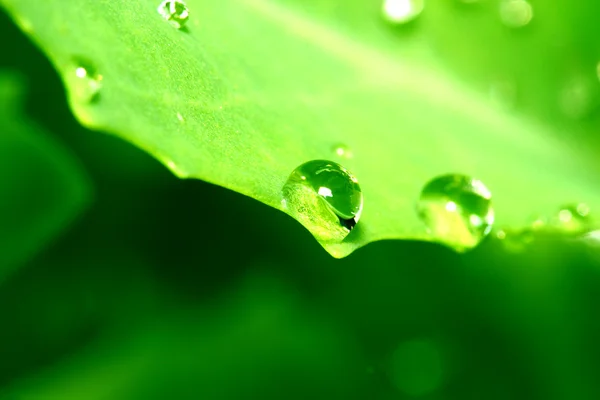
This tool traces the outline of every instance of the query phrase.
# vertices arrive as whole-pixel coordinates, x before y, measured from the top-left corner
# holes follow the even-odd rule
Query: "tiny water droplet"
[[[534,229],[528,227],[523,229],[517,230],[505,229],[497,232],[496,236],[501,242],[505,250],[512,253],[520,253],[526,250],[529,245],[535,240]]]
[[[515,84],[511,81],[507,80],[499,80],[491,83],[489,89],[489,97],[491,101],[496,107],[507,110],[514,108],[516,102],[517,94],[517,88]]]
[[[598,82],[590,76],[578,75],[580,76],[573,76],[564,86],[559,96],[559,105],[562,111],[567,117],[575,119],[583,118],[591,112],[597,104],[600,96],[598,86]]]
[[[353,153],[350,147],[342,143],[338,143],[332,147],[333,152],[338,156],[342,158],[349,159],[353,158]]]
[[[359,220],[362,211],[363,201],[362,193],[357,180],[350,172],[335,162],[324,160],[314,160],[305,163],[296,168],[291,174],[282,189],[282,204],[285,210],[303,225],[319,240],[323,242],[339,242],[343,240]]]
[[[524,0],[502,0],[500,4],[500,17],[503,24],[510,28],[518,28],[523,27],[529,24],[533,17],[533,9],[530,3]]]
[[[103,76],[99,74],[95,66],[91,62],[80,59],[75,59],[73,65],[72,70],[68,72],[67,79],[71,94],[71,95],[76,101],[86,103],[97,101],[102,86]]]
[[[428,228],[431,235],[439,241],[459,251],[471,249],[481,242],[490,231],[494,221],[494,215],[491,203],[491,194],[482,182],[462,175],[449,174],[437,177],[426,184],[422,191],[417,206],[418,215]]]
[[[425,0],[384,0],[382,9],[385,19],[396,24],[404,24],[417,18],[422,12],[424,8]]]
[[[189,12],[187,6],[183,1],[173,0],[165,0],[158,6],[157,10],[159,14],[173,26],[178,29],[181,29],[185,25],[189,18]]]
[[[178,112],[176,115],[178,120],[181,122],[184,122],[184,118],[181,113]]]
[[[590,209],[588,205],[583,203],[580,203],[575,205],[569,205],[561,207],[553,221],[553,226],[562,232],[569,234],[581,234],[589,232],[592,227],[592,223],[590,215]]]

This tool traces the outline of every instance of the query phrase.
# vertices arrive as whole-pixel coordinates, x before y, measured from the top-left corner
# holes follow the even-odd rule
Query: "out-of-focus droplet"
[[[90,103],[98,100],[103,81],[103,76],[99,74],[94,64],[85,60],[78,58],[74,60],[72,65],[67,73],[67,85],[69,88],[72,99],[79,103]]]
[[[382,9],[384,18],[392,23],[399,24],[404,24],[417,18],[422,12],[424,8],[425,0],[384,0]]]
[[[363,205],[363,196],[357,180],[352,174],[340,165],[334,162],[325,160],[314,160],[302,164],[293,171],[282,189],[282,208],[303,225],[321,242],[338,243],[342,241],[359,221]]]
[[[592,222],[590,214],[590,209],[588,205],[583,203],[581,203],[574,205],[569,205],[562,207],[558,212],[553,222],[553,226],[561,232],[568,234],[583,234],[589,232],[592,228]]]
[[[525,251],[530,244],[534,242],[535,236],[534,229],[527,227],[525,228],[516,230],[514,229],[504,229],[497,232],[496,236],[500,241],[505,251],[512,253],[520,253]]]
[[[518,28],[523,27],[529,24],[533,17],[533,9],[530,3],[524,0],[501,0],[499,12],[500,12],[500,19],[505,26],[512,28]]]
[[[591,113],[598,104],[600,96],[600,86],[595,78],[591,76],[579,75],[573,77],[567,81],[560,93],[559,98],[559,106],[565,116],[574,119],[579,119],[584,117]]]
[[[177,0],[165,0],[158,6],[157,10],[159,14],[173,26],[178,29],[181,29],[187,22],[189,18],[189,12],[187,6],[183,1]]]
[[[491,101],[496,107],[507,110],[512,109],[515,107],[517,96],[517,88],[515,83],[511,81],[507,80],[498,80],[490,84],[489,92],[489,96]]]
[[[342,143],[337,143],[339,144],[335,144],[332,148],[333,152],[339,157],[347,159],[353,158],[353,153],[350,147]]]
[[[494,213],[491,204],[491,193],[481,181],[467,177],[463,175],[450,174],[437,177],[433,179],[424,186],[417,207],[418,215],[428,228],[431,235],[438,241],[460,251],[464,251],[472,248],[479,244],[490,231],[494,220]]]
[[[391,356],[390,373],[391,379],[395,387],[401,392],[412,397],[417,397],[424,396],[433,392],[441,385],[444,379],[445,371],[445,365],[439,346],[431,340],[420,339],[400,343]]]

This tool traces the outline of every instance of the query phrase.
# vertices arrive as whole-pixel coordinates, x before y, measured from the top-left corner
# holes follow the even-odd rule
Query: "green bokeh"
[[[61,143],[60,159],[78,158],[81,164],[68,166],[86,171],[95,196],[86,212],[38,249],[32,247],[0,285],[0,399],[117,399],[410,399],[418,391],[423,399],[560,400],[600,398],[600,321],[597,310],[600,299],[600,249],[552,234],[539,234],[518,253],[507,253],[499,241],[488,238],[481,246],[463,256],[430,243],[384,241],[368,245],[343,260],[333,260],[296,221],[245,196],[199,181],[179,180],[149,156],[116,138],[83,129],[71,116],[60,80],[45,58],[4,15],[0,21],[0,70],[18,71],[27,87],[24,107],[15,107],[0,120],[15,121],[10,115],[21,115],[22,124],[10,123],[10,128],[31,127],[46,132],[43,152],[31,154],[33,167]],[[35,203],[22,222],[36,222],[43,205],[71,192],[41,192],[60,181],[34,173],[26,187],[34,191]],[[414,350],[397,369],[398,347],[424,342],[436,344],[443,374],[435,388],[424,384],[436,357]],[[19,171],[3,171],[0,193],[7,193]]]

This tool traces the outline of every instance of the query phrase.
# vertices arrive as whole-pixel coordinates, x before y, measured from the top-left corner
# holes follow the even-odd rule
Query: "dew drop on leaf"
[[[411,21],[418,17],[422,12],[424,8],[424,4],[425,0],[384,0],[382,9],[385,19],[394,24],[403,24]]]
[[[522,253],[534,242],[535,238],[535,233],[533,229],[528,227],[523,229],[517,230],[509,229],[501,230],[496,233],[496,236],[501,242],[505,251],[512,253]]]
[[[321,242],[339,242],[343,240],[359,220],[363,205],[363,196],[357,180],[350,172],[335,162],[324,160],[314,160],[305,163],[296,168],[291,174],[282,189],[282,204],[285,211],[295,218],[304,226]]]
[[[561,207],[553,221],[553,226],[560,231],[567,234],[581,234],[589,232],[592,228],[592,224],[589,206],[583,203],[573,205],[569,205]]]
[[[431,235],[438,241],[459,251],[464,251],[472,248],[479,244],[490,231],[494,220],[494,213],[491,204],[491,193],[481,181],[462,175],[449,174],[437,177],[427,183],[423,189],[417,205],[417,211],[420,218],[426,225]]]
[[[165,0],[158,6],[157,10],[159,14],[173,26],[178,29],[181,29],[185,25],[189,18],[189,12],[187,6],[183,1],[171,0]]]
[[[574,119],[580,119],[591,113],[598,103],[600,95],[599,96],[598,82],[590,76],[574,76],[566,82],[559,96],[559,105],[562,111],[565,116]]]
[[[523,27],[529,24],[533,17],[533,9],[530,3],[524,0],[502,0],[500,4],[500,19],[504,25],[510,28],[518,28]]]
[[[67,74],[67,83],[70,90],[70,94],[73,99],[80,103],[88,103],[97,101],[102,87],[103,76],[99,74],[96,68],[91,62],[80,59],[75,59],[71,68],[73,69]]]
[[[336,155],[337,156],[342,158],[349,159],[353,158],[353,153],[350,147],[342,143],[339,143],[332,146],[332,150]]]

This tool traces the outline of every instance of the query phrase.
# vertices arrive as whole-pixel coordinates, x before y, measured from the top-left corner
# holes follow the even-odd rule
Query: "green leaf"
[[[24,118],[20,113],[21,102],[20,93],[22,84],[17,74],[0,71],[0,278],[0,282],[20,264],[29,259],[69,224],[87,205],[90,193],[89,183],[79,163],[58,143],[40,128]]]
[[[158,1],[54,0],[0,0],[13,17],[51,59],[67,86],[73,111],[84,125],[118,135],[151,153],[181,178],[198,178],[232,189],[282,211],[281,188],[294,168],[312,159],[328,159],[342,164],[358,178],[364,197],[364,209],[358,226],[340,243],[321,243],[334,257],[342,257],[372,241],[386,239],[431,239],[414,209],[422,187],[435,176],[457,172],[482,180],[492,192],[498,226],[521,227],[535,214],[551,216],[562,203],[587,202],[593,209],[600,208],[600,192],[595,190],[598,168],[586,142],[574,133],[597,130],[597,118],[566,125],[555,124],[554,111],[543,104],[555,104],[554,91],[535,91],[558,77],[542,62],[558,58],[548,26],[559,26],[564,38],[575,41],[580,37],[566,34],[574,21],[554,12],[555,2],[536,3],[534,22],[517,32],[500,24],[496,1],[464,11],[451,2],[428,3],[421,20],[403,29],[390,29],[380,16],[380,3],[363,0],[306,2],[293,0],[188,0],[190,19],[185,29],[177,30],[157,13]],[[520,106],[528,115],[496,107],[476,81],[503,72],[534,94]],[[598,94],[595,62],[589,60],[594,41],[572,48],[571,59],[581,61],[590,99]],[[533,69],[519,62],[514,54],[540,55]],[[341,158],[334,153],[336,143],[346,144],[353,152],[353,158]],[[76,76],[76,69],[83,66],[93,75],[92,88]],[[471,14],[475,31],[457,33]],[[588,10],[598,9],[592,2],[585,1]],[[559,7],[570,9],[565,1]]]

